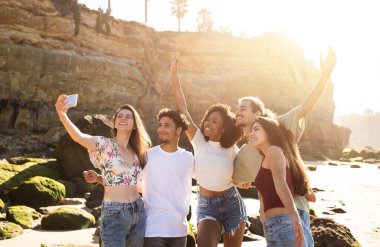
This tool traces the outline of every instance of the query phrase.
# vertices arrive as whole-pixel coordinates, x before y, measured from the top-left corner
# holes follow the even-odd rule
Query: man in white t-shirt
[[[187,129],[188,123],[185,117],[177,112],[169,109],[161,109],[157,116],[158,122],[157,133],[161,144],[148,150],[148,162],[141,175],[142,181],[142,192],[147,215],[147,219],[144,243],[144,247],[185,247],[188,228],[186,216],[189,212],[190,199],[191,193],[191,184],[194,171],[194,157],[190,152],[178,147],[178,142],[182,131]]]
[[[140,178],[142,181],[140,185],[141,186],[147,218],[144,242],[144,247],[185,247],[188,233],[188,228],[186,216],[189,212],[192,179],[194,172],[194,156],[189,152],[177,146],[182,132],[188,128],[189,124],[185,116],[175,111],[166,108],[159,111],[157,116],[158,124],[157,131],[160,143],[159,145],[149,149],[147,155],[148,161],[141,174]],[[85,180],[90,183],[97,182],[103,183],[101,176],[92,171],[86,171],[84,174]]]

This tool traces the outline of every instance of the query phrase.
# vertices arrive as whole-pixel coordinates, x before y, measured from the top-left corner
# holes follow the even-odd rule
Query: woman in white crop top
[[[136,188],[137,178],[138,175],[146,163],[146,153],[151,144],[151,142],[140,117],[136,110],[131,105],[122,105],[115,113],[113,124],[113,130],[114,138],[108,138],[100,136],[92,136],[81,132],[71,121],[67,116],[66,95],[60,95],[57,100],[55,106],[60,120],[64,126],[71,138],[89,151],[90,159],[96,168],[101,170],[104,180],[104,184],[105,190],[102,207],[101,224],[101,232],[102,246],[143,246],[146,217],[143,203]]]
[[[224,246],[231,247],[241,246],[245,227],[245,221],[247,221],[245,206],[239,194],[232,181],[233,165],[238,149],[235,143],[241,138],[242,134],[241,129],[235,126],[235,120],[234,115],[231,111],[229,106],[221,104],[217,104],[212,106],[207,110],[201,123],[201,129],[197,128],[188,112],[186,103],[179,80],[178,73],[178,54],[172,63],[171,68],[172,83],[177,107],[178,111],[184,114],[188,118],[190,125],[186,133],[194,149],[195,165],[195,173],[199,188],[197,215],[197,240],[198,246],[202,247],[217,246],[222,234],[223,236]]]

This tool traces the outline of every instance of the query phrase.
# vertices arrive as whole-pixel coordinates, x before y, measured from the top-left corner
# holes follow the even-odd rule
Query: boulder
[[[42,218],[41,225],[42,229],[47,230],[72,230],[83,229],[91,227],[95,225],[95,219],[93,215],[85,211],[85,210],[68,206],[64,206],[51,212],[46,215]]]
[[[44,177],[36,176],[22,183],[21,185],[10,190],[9,195],[10,200],[13,204],[20,205],[24,205],[36,208],[47,206],[51,206],[60,204],[63,200],[65,196],[65,189],[64,185],[54,180]]]
[[[249,215],[248,220],[250,223],[248,230],[252,233],[256,235],[264,236],[263,223],[261,221],[259,216],[257,215],[253,217],[250,217]]]
[[[361,168],[361,166],[356,164],[354,164],[349,167],[353,168]]]
[[[23,231],[22,227],[14,223],[6,221],[0,221],[0,240],[2,240],[12,238],[19,235],[23,233]]]
[[[2,211],[5,206],[5,205],[2,199],[0,197],[0,213]]]
[[[100,206],[98,207],[96,207],[92,209],[91,213],[95,218],[96,222],[98,220],[101,215],[101,211],[102,207]]]
[[[195,247],[196,245],[196,236],[194,231],[193,228],[192,224],[188,221],[188,231],[186,247]]]
[[[351,233],[349,229],[345,226],[340,224],[329,218],[313,218],[311,221],[311,229],[312,233],[315,243],[315,247],[343,247],[360,246],[358,242]]]
[[[348,158],[346,159],[354,158],[358,156],[359,156],[359,151],[358,153],[355,149],[348,147],[347,147],[343,149],[342,154],[343,158]]]
[[[53,179],[57,179],[60,177],[60,173],[50,167],[52,163],[48,160],[44,163],[28,162],[24,164],[20,165],[10,164],[0,164],[0,197],[7,198],[8,192],[11,188],[19,186],[22,183],[31,178],[36,176],[40,176],[49,178]]]
[[[75,197],[76,188],[74,183],[71,182],[66,180],[60,179],[56,180],[65,186],[66,196],[67,198],[71,198]]]
[[[71,178],[71,182],[75,185],[75,196],[78,197],[85,197],[85,194],[89,192],[95,187],[98,185],[94,184],[91,184],[86,182],[83,177],[77,177],[72,179]]]
[[[91,189],[90,194],[86,201],[86,207],[91,208],[93,208],[101,206],[103,200],[104,194],[104,188],[102,185],[98,185]]]
[[[316,171],[317,170],[317,166],[315,165],[307,165],[307,169],[310,171]]]
[[[89,158],[88,151],[83,147],[74,141],[72,140],[70,136],[66,134],[62,139],[62,140],[55,150],[55,154],[59,162],[68,178],[72,179],[76,177],[82,177],[82,172],[85,170],[95,169],[91,162]],[[84,133],[97,136],[102,136],[111,137],[111,126],[110,121],[108,116],[102,115],[93,115],[95,116],[87,115],[80,119],[75,123],[78,128]]]
[[[7,220],[8,220],[19,225],[23,228],[32,228],[34,225],[34,220],[35,220],[41,217],[41,214],[36,211],[35,209],[25,206],[10,206],[7,210]]]

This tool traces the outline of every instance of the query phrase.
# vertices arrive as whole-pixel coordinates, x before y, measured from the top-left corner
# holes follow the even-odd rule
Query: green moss
[[[41,225],[42,229],[47,230],[71,230],[82,229],[90,227],[95,224],[95,220],[94,216],[87,212],[82,209],[80,209],[68,206],[64,206],[60,208],[49,213],[42,218]]]
[[[0,221],[0,240],[11,238],[21,234],[22,232],[23,234],[23,229],[18,225],[11,222],[5,221]]]
[[[2,210],[5,206],[5,205],[1,198],[0,199],[0,213]]]
[[[10,189],[9,196],[10,200],[13,204],[20,205],[24,205],[29,206],[33,208],[37,208],[45,206],[50,206],[57,205],[62,202],[65,196],[65,189],[64,185],[54,180],[45,177],[37,176],[23,182],[20,186]]]
[[[60,179],[56,180],[65,186],[66,193],[66,197],[70,198],[74,197],[76,189],[75,184],[69,181],[64,180]]]
[[[7,209],[7,219],[11,222],[13,222],[19,225],[25,229],[26,228],[31,228],[33,225],[33,220],[37,219],[42,215],[32,208],[25,206],[12,206]]]
[[[49,178],[53,179],[57,179],[60,177],[59,173],[55,170],[50,168],[49,160],[44,160],[48,162],[43,164],[39,164],[35,162],[28,162],[24,164],[20,165],[10,164],[0,164],[0,197],[7,198],[8,191],[12,188],[18,186],[22,183],[31,178],[36,176],[40,176]]]

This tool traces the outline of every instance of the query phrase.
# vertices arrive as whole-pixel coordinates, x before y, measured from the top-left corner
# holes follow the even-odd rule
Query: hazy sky
[[[318,65],[320,52],[325,51],[329,45],[335,49],[338,59],[338,63],[332,77],[334,84],[334,97],[337,112],[345,114],[352,113],[362,113],[368,107],[380,113],[380,96],[379,92],[380,82],[380,11],[377,0],[321,0],[315,1],[301,0],[188,0],[189,12],[183,19],[181,25],[181,30],[196,31],[196,22],[197,14],[200,9],[205,8],[213,13],[214,29],[218,30],[222,27],[229,27],[235,35],[247,37],[257,36],[263,33],[275,31],[285,32],[304,48],[306,56]],[[170,30],[177,31],[177,21],[170,11],[170,0],[148,0],[148,25],[158,31]],[[121,19],[144,22],[144,0],[111,0],[112,15]],[[107,8],[107,0],[78,0],[90,8],[97,9],[98,7]]]

